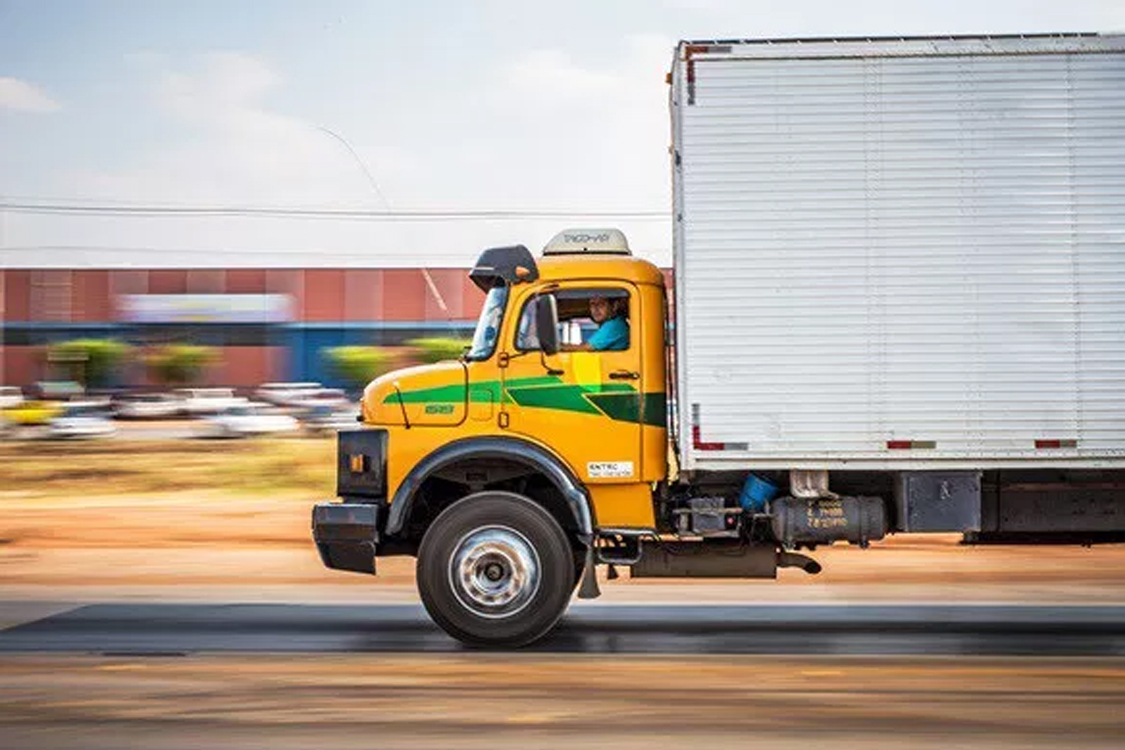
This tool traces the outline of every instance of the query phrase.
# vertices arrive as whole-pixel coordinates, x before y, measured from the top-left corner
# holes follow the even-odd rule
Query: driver
[[[586,343],[575,345],[565,345],[561,347],[564,351],[623,351],[628,349],[630,332],[627,316],[628,299],[624,298],[609,298],[601,296],[591,297],[589,304],[591,317],[599,327]]]

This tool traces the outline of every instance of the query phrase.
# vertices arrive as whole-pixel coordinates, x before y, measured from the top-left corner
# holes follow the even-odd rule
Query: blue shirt
[[[599,351],[620,351],[627,350],[629,346],[629,324],[623,317],[614,317],[603,322],[587,341],[592,350]]]

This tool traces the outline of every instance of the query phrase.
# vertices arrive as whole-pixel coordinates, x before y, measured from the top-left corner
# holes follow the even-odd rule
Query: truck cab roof
[[[665,279],[660,269],[650,262],[633,257],[624,234],[618,229],[575,229],[561,232],[547,244],[540,256],[536,257],[523,245],[489,248],[482,252],[469,275],[471,280],[484,292],[495,286],[540,280],[557,281],[576,279],[603,279],[628,281],[633,283],[662,285]]]
[[[540,279],[546,281],[555,281],[585,279],[605,279],[622,280],[640,284],[664,285],[664,278],[660,269],[649,261],[634,257],[617,254],[584,253],[572,255],[552,255],[536,259]]]

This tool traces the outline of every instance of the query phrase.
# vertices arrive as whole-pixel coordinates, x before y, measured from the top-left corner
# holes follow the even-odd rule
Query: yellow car
[[[55,401],[32,401],[24,402],[16,406],[3,410],[2,415],[13,426],[34,426],[45,425],[63,412],[63,403]]]

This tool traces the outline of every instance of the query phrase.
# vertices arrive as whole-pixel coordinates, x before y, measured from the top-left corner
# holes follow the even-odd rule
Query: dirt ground
[[[412,558],[380,559],[378,577],[325,570],[310,541],[310,505],[321,497],[280,493],[263,497],[213,490],[191,492],[62,496],[6,491],[0,498],[0,600],[225,599],[235,601],[378,601],[414,599]],[[911,601],[1125,604],[1125,544],[1093,547],[962,546],[958,536],[900,535],[864,550],[842,544],[812,553],[825,567],[818,577],[795,570],[780,570],[778,581],[694,581],[689,584],[622,578],[604,585],[602,602],[652,601],[694,603],[723,601],[804,602]]]
[[[252,441],[108,441],[85,443],[0,443],[0,601],[105,601],[139,599],[315,602],[414,601],[412,558],[380,559],[378,577],[325,570],[310,541],[310,507],[333,494],[334,440],[324,437]],[[603,587],[603,603],[642,601],[670,603],[740,602],[996,602],[1109,604],[1125,603],[1125,545],[1041,547],[961,546],[959,536],[894,536],[865,550],[839,544],[813,553],[825,571],[815,578],[796,570],[780,570],[778,581],[629,581],[627,574]]]
[[[870,658],[694,657],[688,669],[680,657],[621,657],[497,655],[433,656],[423,655],[209,656],[147,658],[17,656],[0,662],[0,746],[52,748],[308,747],[403,748],[573,748],[577,743],[598,748],[678,747],[692,743],[709,747],[846,748],[1119,748],[1125,726],[1119,710],[1125,695],[1125,665],[1122,661],[981,659],[966,663],[934,658]]]

